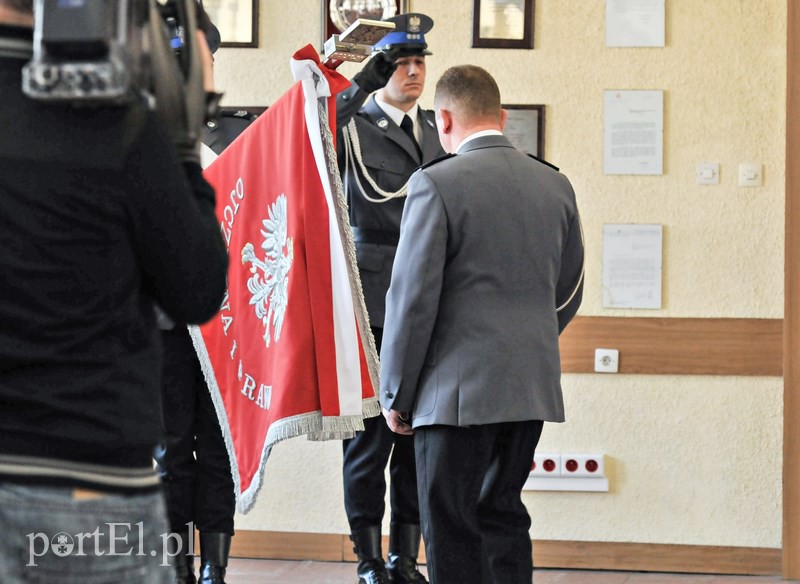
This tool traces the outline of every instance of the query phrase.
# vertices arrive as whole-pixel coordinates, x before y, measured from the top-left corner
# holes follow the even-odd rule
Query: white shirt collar
[[[456,154],[460,151],[465,144],[474,139],[486,136],[503,135],[501,131],[497,130],[490,129],[476,132],[468,136],[461,141],[455,150]]]
[[[414,123],[415,134],[418,134],[417,127],[418,126],[417,119],[419,107],[418,103],[415,103],[410,110],[406,112],[381,100],[376,94],[375,97],[375,101],[384,113],[399,127],[405,115],[409,115]]]

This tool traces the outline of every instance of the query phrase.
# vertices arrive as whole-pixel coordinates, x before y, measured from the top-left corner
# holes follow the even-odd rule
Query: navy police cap
[[[384,20],[395,24],[395,29],[384,37],[373,46],[374,51],[382,50],[386,51],[396,49],[414,54],[428,55],[432,54],[427,48],[424,35],[432,29],[434,23],[432,18],[426,15],[418,13],[405,13]]]

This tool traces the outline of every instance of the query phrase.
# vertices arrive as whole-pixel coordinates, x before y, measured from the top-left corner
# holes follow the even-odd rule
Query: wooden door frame
[[[783,366],[784,377],[783,452],[783,511],[782,576],[787,579],[800,579],[800,424],[797,419],[800,414],[800,70],[800,60],[797,56],[800,49],[800,4],[795,0],[787,0],[787,82],[786,105],[786,147],[785,238],[785,280]]]

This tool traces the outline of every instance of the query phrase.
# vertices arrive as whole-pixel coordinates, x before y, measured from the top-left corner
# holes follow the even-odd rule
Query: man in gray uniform
[[[452,155],[417,171],[411,179],[387,304],[381,360],[381,399],[388,425],[396,432],[414,436],[422,522],[430,579],[437,584],[530,584],[532,576],[530,518],[520,496],[545,421],[564,421],[558,336],[578,310],[582,295],[584,251],[576,199],[568,179],[554,167],[517,151],[501,132],[506,117],[495,80],[483,69],[467,65],[450,68],[437,83],[435,99],[436,120],[442,144]]]
[[[364,68],[354,77],[352,87],[337,96],[337,142],[339,165],[349,206],[350,223],[353,228],[359,270],[368,314],[377,346],[380,351],[385,304],[405,200],[405,184],[417,167],[444,154],[438,139],[433,114],[418,107],[417,101],[423,91],[425,79],[425,56],[430,54],[424,36],[433,26],[433,20],[424,15],[411,13],[393,17],[396,28],[375,46],[376,52]],[[365,431],[344,442],[343,478],[345,507],[359,563],[359,583],[368,584],[391,581],[397,584],[426,582],[416,565],[420,541],[419,508],[416,485],[413,439],[391,433],[380,417],[365,419]],[[384,514],[386,487],[384,471],[388,462],[390,466],[391,486],[391,519],[388,564],[384,565],[381,548],[381,526]]]

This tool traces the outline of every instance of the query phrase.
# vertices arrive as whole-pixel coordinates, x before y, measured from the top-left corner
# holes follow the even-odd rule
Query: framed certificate
[[[219,30],[221,39],[221,47],[258,48],[258,14],[259,0],[203,0],[203,6],[211,20]]]
[[[664,90],[604,90],[604,174],[609,175],[663,175],[664,107]]]
[[[502,105],[508,114],[503,133],[518,150],[539,157],[544,157],[544,105]]]
[[[473,25],[472,48],[510,48],[533,49],[534,0],[473,0]]]

